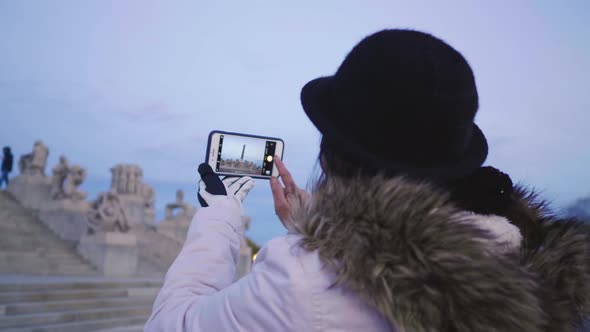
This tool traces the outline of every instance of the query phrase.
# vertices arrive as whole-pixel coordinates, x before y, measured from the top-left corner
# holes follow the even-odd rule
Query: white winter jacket
[[[155,301],[152,314],[145,327],[145,331],[342,331],[389,331],[389,324],[375,311],[362,302],[356,295],[339,288],[330,287],[334,281],[334,276],[323,267],[316,252],[306,252],[296,246],[299,235],[287,235],[273,239],[259,252],[250,273],[233,284],[236,261],[239,253],[240,239],[244,230],[241,217],[215,207],[200,208],[191,223],[185,245],[166,275],[165,283]]]

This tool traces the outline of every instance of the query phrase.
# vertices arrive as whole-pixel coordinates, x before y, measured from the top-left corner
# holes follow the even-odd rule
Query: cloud
[[[191,134],[178,137],[172,137],[165,140],[158,140],[146,141],[135,149],[137,153],[149,155],[160,154],[166,154],[168,153],[177,157],[181,157],[196,151],[204,150],[208,139],[208,135],[194,134]]]
[[[129,120],[135,121],[165,123],[177,123],[186,120],[191,116],[187,113],[178,112],[171,110],[170,106],[164,102],[160,101],[151,101],[136,108],[130,109],[119,109],[114,111]]]

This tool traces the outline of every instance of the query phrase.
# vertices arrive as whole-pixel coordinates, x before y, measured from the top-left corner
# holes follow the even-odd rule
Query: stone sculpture
[[[103,275],[108,276],[124,277],[135,275],[137,272],[139,257],[138,242],[137,235],[130,231],[130,225],[118,194],[113,192],[106,192],[100,194],[97,199],[90,204],[90,210],[87,215],[87,219],[89,228],[88,234],[82,237],[77,248],[80,255],[93,264]]]
[[[64,156],[61,156],[58,165],[55,166],[52,171],[53,172],[51,188],[51,196],[53,200],[68,199],[78,201],[86,199],[86,194],[77,188],[82,184],[86,177],[86,170],[80,166],[77,165],[69,166],[67,160]]]
[[[190,223],[196,211],[196,209],[184,201],[184,194],[182,190],[176,190],[176,198],[175,202],[167,204],[165,207],[165,219],[159,223],[157,231],[180,243],[184,243]]]
[[[32,153],[23,155],[19,160],[19,166],[20,174],[24,175],[37,176],[45,176],[45,168],[49,151],[47,147],[43,143],[41,140],[35,142]]]
[[[88,232],[88,216],[90,207],[86,199],[87,195],[78,189],[86,177],[86,170],[78,165],[69,166],[65,157],[61,156],[59,162],[53,169],[53,175],[51,179],[51,194],[50,198],[42,207],[38,217],[55,233],[62,239],[72,243],[78,243],[83,236]]]
[[[190,218],[193,216],[191,215],[193,208],[184,202],[184,194],[182,190],[177,190],[176,195],[176,202],[167,204],[165,208],[166,216],[166,220],[171,220],[177,217],[186,217]],[[181,211],[174,216],[174,210],[179,210]]]
[[[143,172],[141,168],[136,165],[124,164],[119,164],[111,168],[112,177],[111,186],[111,190],[119,194],[142,195],[142,184]]]
[[[142,185],[142,189],[141,196],[144,198],[145,202],[145,207],[148,208],[154,208],[155,200],[155,192],[153,188],[149,185],[144,183]]]
[[[126,164],[118,164],[111,168],[112,177],[111,186],[111,192],[118,194],[121,205],[126,212],[126,215],[130,224],[143,224],[149,227],[154,226],[155,212],[154,204],[155,202],[155,192],[153,188],[147,184],[143,182],[143,171],[138,165]]]
[[[138,185],[139,173],[136,168],[131,166],[127,166],[126,169],[127,178],[126,187],[126,193],[131,194],[138,194],[138,189],[137,191]]]
[[[111,191],[115,192],[117,191],[117,187],[119,175],[119,170],[117,167],[113,167],[110,169],[111,173],[111,187],[110,185]]]
[[[90,210],[87,215],[88,219],[88,224],[93,233],[99,231],[106,232],[122,232],[124,233],[129,231],[130,227],[124,210],[117,194],[110,192],[101,193],[97,199],[90,203]]]
[[[64,198],[65,194],[63,188],[63,184],[68,175],[69,166],[67,160],[64,156],[60,156],[59,162],[52,170],[51,195],[52,199],[60,199]]]
[[[118,175],[117,184],[116,189],[117,187],[117,192],[123,194],[127,193],[127,177],[128,171],[127,173],[128,166],[126,165],[120,165],[117,171]]]
[[[66,198],[76,201],[85,200],[87,195],[83,192],[78,189],[78,188],[83,182],[86,178],[86,170],[80,166],[74,165],[69,168],[68,175],[64,185],[64,193]]]
[[[52,200],[51,192],[52,186],[51,182],[52,178],[45,176],[45,167],[49,151],[42,141],[35,141],[32,152],[21,156],[18,163],[20,174],[11,180],[7,189],[23,206],[35,210],[39,210],[45,206],[47,202]]]
[[[145,183],[140,183],[141,191],[141,196],[144,201],[144,214],[148,220],[152,220],[152,224],[155,219],[155,190],[149,185]]]

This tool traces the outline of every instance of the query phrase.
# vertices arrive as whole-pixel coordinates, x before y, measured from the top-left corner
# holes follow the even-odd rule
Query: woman
[[[251,274],[232,284],[241,231],[241,204],[253,182],[248,178],[219,180],[210,169],[202,168],[201,199],[210,207],[199,210],[189,230],[185,246],[170,269],[145,331],[566,331],[573,330],[590,311],[590,265],[589,236],[576,221],[556,220],[533,194],[513,185],[508,176],[490,167],[482,168],[488,152],[485,136],[473,122],[479,104],[473,73],[463,56],[441,40],[424,33],[405,30],[385,30],[365,38],[348,55],[334,76],[311,80],[302,90],[303,109],[322,134],[319,160],[324,173],[310,196],[297,187],[285,166],[277,159],[283,185],[276,179],[270,180],[277,213],[290,234],[271,240],[258,255]]]

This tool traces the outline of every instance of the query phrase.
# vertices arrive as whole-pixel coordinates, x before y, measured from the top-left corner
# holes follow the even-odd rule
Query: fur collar
[[[522,190],[517,190],[508,218],[494,217],[485,218],[457,210],[445,194],[424,183],[416,183],[402,178],[386,179],[377,177],[371,179],[343,180],[331,179],[316,190],[310,204],[297,211],[294,218],[297,231],[303,236],[301,245],[308,250],[318,250],[320,257],[337,275],[336,284],[353,290],[374,307],[399,331],[425,332],[440,331],[569,331],[580,316],[589,314],[590,252],[588,248],[588,232],[582,232],[579,225],[573,222],[559,222],[545,212],[544,208]],[[493,222],[505,223],[497,233]],[[521,218],[517,223],[510,218]]]

